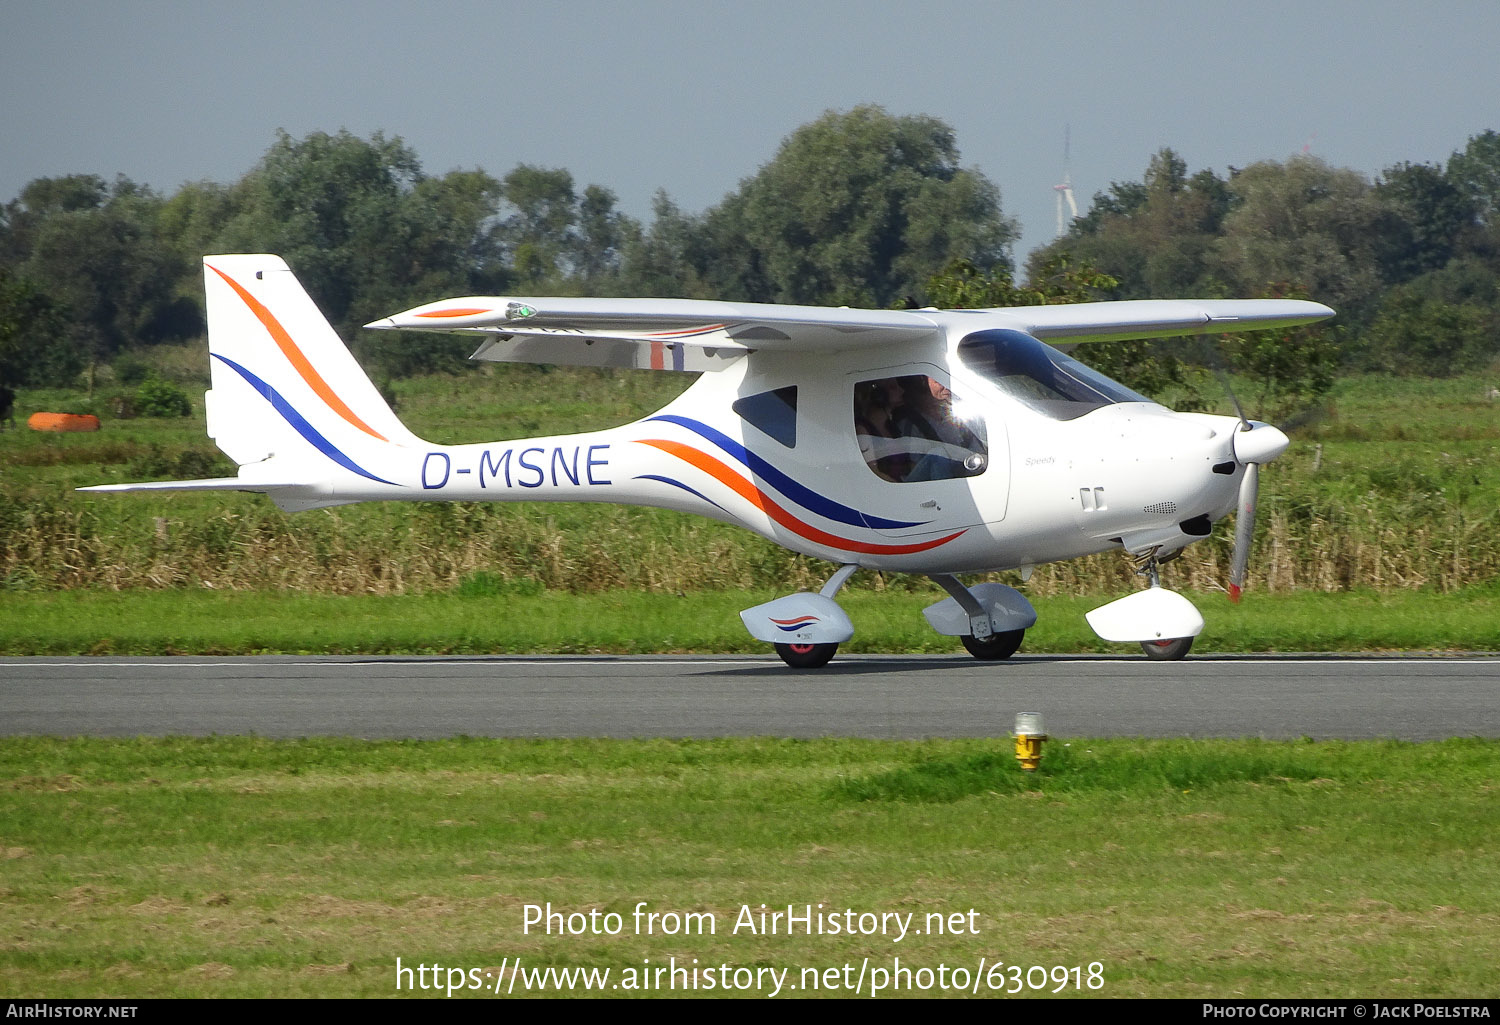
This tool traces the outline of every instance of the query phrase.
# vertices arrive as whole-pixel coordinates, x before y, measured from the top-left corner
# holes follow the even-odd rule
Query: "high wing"
[[[1333,309],[1304,300],[1145,300],[952,311],[930,309],[897,311],[674,299],[621,298],[617,299],[466,297],[427,304],[366,325],[370,328],[474,333],[488,336],[473,359],[690,371],[719,370],[753,351],[807,353],[912,343],[936,337],[949,327],[963,331],[1005,327],[1064,343],[1147,338],[1288,327],[1333,317]]]
[[[833,351],[918,341],[940,333],[939,324],[924,312],[871,310],[678,299],[615,299],[468,297],[427,304],[365,326],[370,328],[479,333],[491,336],[472,356],[476,359],[696,371],[721,369],[752,351]]]
[[[1254,299],[1248,300],[1172,300],[1137,300],[1025,307],[979,312],[1001,314],[1020,323],[1015,326],[1040,339],[1069,343],[1165,337],[1281,328],[1306,324],[1333,317],[1336,311],[1319,303],[1303,300]]]

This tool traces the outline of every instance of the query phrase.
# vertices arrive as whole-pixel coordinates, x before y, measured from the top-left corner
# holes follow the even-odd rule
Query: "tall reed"
[[[660,511],[604,506],[507,506],[454,503],[352,507],[287,516],[260,499],[243,496],[171,503],[165,516],[131,507],[132,498],[94,497],[0,494],[0,584],[8,588],[42,589],[187,587],[390,594],[453,589],[479,572],[502,583],[521,582],[574,593],[633,588],[657,593],[749,587],[783,591],[818,586],[830,569],[734,527]],[[1262,506],[1248,586],[1269,591],[1339,591],[1353,588],[1454,590],[1500,576],[1500,531],[1496,512],[1475,516],[1453,503],[1439,503],[1420,517],[1346,502],[1325,502],[1315,510],[1274,499]],[[1042,596],[1117,592],[1137,586],[1131,561],[1121,552],[1037,568],[1026,587]],[[1207,590],[1222,586],[1227,576],[1232,535],[1223,523],[1212,537],[1191,547],[1162,571],[1170,586]],[[859,574],[854,585],[882,588],[917,586],[899,575]]]

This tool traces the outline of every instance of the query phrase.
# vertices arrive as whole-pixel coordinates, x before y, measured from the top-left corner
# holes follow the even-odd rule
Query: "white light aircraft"
[[[482,341],[473,359],[700,372],[698,380],[660,411],[628,425],[591,433],[446,447],[419,439],[399,421],[280,257],[225,254],[204,258],[213,388],[206,394],[208,433],[240,469],[231,478],[97,486],[90,491],[233,490],[263,493],[288,512],[378,500],[595,501],[663,507],[727,521],[838,567],[818,593],[795,593],[742,612],[745,627],[794,667],[823,666],[855,629],[834,596],[860,568],[928,575],[951,596],[924,611],[930,625],[985,660],[1012,656],[1037,614],[1020,591],[993,581],[965,587],[958,574],[1017,570],[1118,548],[1137,559],[1151,586],[1088,613],[1090,626],[1107,642],[1139,643],[1150,658],[1181,658],[1204,623],[1189,600],[1159,585],[1158,565],[1210,534],[1214,522],[1239,507],[1229,590],[1236,598],[1245,575],[1260,467],[1284,451],[1289,439],[1275,426],[1243,418],[1169,411],[1046,344],[1177,336],[1298,326],[1334,315],[1322,304],[1293,300],[1156,300],[972,310],[889,311],[690,300],[466,297],[430,303],[371,324],[370,328],[475,333]]]

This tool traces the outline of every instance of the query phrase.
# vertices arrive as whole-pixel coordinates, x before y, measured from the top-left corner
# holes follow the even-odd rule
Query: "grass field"
[[[236,738],[108,740],[7,738],[0,742],[0,986],[9,996],[396,996],[396,962],[498,972],[505,966],[609,969],[616,984],[650,966],[696,965],[699,993],[719,968],[788,970],[781,995],[810,996],[802,969],[882,969],[932,972],[965,968],[972,984],[984,963],[1067,969],[1060,996],[1420,997],[1492,995],[1500,944],[1500,803],[1494,798],[1500,743],[1463,739],[1434,744],[1052,740],[1035,778],[1017,769],[1004,741],[507,741],[375,742]],[[732,928],[759,908],[912,915],[909,935],[767,935]],[[551,935],[525,929],[526,904],[562,911],[621,915],[616,935]],[[716,931],[690,934],[637,933],[632,913],[644,901],[647,913],[712,916]],[[1101,988],[1086,986],[1094,963]]]
[[[375,596],[193,590],[28,592],[0,595],[0,655],[73,654],[253,654],[270,653],[397,654],[770,652],[745,632],[737,612],[775,597],[776,591],[697,591],[671,595],[621,591],[579,595],[528,587],[468,587],[460,593]],[[1190,594],[1207,620],[1194,652],[1379,651],[1500,651],[1500,589],[1491,585],[1449,594],[1403,591],[1252,593],[1236,607],[1222,593]],[[958,639],[934,634],[920,609],[945,597],[935,586],[922,590],[851,590],[840,597],[857,630],[843,652],[959,652]],[[1021,652],[1140,652],[1136,646],[1103,643],[1082,618],[1101,597],[1036,597],[1039,621],[1027,634]]]

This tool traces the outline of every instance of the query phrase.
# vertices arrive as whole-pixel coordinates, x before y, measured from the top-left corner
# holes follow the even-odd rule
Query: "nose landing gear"
[[[1186,656],[1204,625],[1203,617],[1186,598],[1160,585],[1159,564],[1167,559],[1158,558],[1159,549],[1155,547],[1137,556],[1137,573],[1147,577],[1150,587],[1094,610],[1085,616],[1091,627],[1102,640],[1120,643],[1138,643],[1149,660],[1177,660]]]
[[[1158,661],[1179,660],[1185,657],[1192,648],[1194,637],[1179,638],[1140,642],[1141,646],[1148,660]]]

